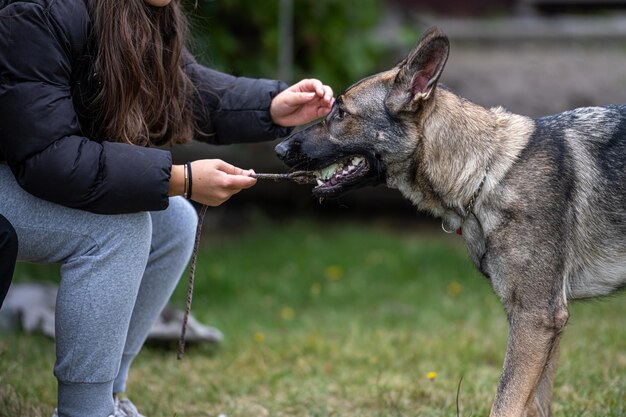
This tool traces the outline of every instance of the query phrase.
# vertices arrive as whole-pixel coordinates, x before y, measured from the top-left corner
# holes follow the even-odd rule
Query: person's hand
[[[210,206],[218,206],[225,202],[233,195],[256,184],[257,180],[251,176],[255,171],[238,168],[221,160],[215,159],[207,159],[205,160],[198,160],[191,163],[192,181],[191,197],[193,201]],[[170,181],[170,195],[182,195],[184,191],[184,165],[176,165],[172,167],[172,173]]]
[[[324,116],[329,112],[334,101],[332,88],[322,84],[322,82],[316,79],[304,79],[279,93],[271,102],[270,111],[271,116],[274,123],[283,126],[295,126],[305,124],[311,121]]]

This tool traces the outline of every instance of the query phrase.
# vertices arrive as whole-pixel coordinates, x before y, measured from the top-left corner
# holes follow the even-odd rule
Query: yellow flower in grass
[[[427,378],[431,381],[435,380],[437,377],[437,373],[433,371],[431,371],[427,373]]]
[[[322,288],[322,287],[320,283],[313,283],[310,289],[310,294],[315,297],[320,295]]]
[[[289,307],[285,307],[281,309],[280,315],[282,319],[286,321],[290,321],[294,319],[295,317],[295,312],[293,308]]]
[[[335,265],[330,265],[332,266],[327,267],[325,271],[325,276],[328,280],[335,281],[336,281],[342,278],[344,273],[343,269],[339,266]]]
[[[459,282],[453,281],[447,285],[447,293],[450,297],[454,298],[458,296],[461,292],[462,290],[462,286]]]
[[[256,342],[260,344],[264,343],[265,339],[265,335],[261,332],[255,332],[254,337],[255,342]]]

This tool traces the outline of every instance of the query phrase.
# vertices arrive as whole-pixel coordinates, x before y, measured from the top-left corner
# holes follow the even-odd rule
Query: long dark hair
[[[182,69],[180,63],[187,33],[187,22],[179,0],[173,0],[169,5],[162,7],[149,6],[144,0],[111,1],[107,0],[88,0],[97,49],[94,67],[101,85],[93,103],[97,109],[94,125],[97,139],[124,142],[142,146],[181,143],[191,138],[195,130],[190,98],[192,91],[191,82]]]

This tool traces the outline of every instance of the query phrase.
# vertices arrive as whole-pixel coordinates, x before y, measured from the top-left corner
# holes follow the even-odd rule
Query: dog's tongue
[[[321,171],[317,171],[318,176],[319,176],[323,179],[329,179],[340,169],[341,169],[342,165],[338,163],[334,163],[322,169]]]

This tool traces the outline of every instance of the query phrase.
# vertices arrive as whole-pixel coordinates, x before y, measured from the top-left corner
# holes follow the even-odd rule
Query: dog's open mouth
[[[370,166],[366,158],[358,155],[341,160],[315,172],[317,180],[317,185],[312,191],[317,194],[333,194],[338,192],[347,186],[355,184],[368,174]]]

